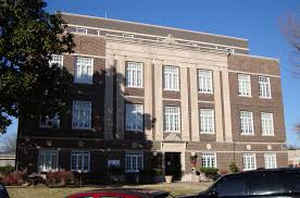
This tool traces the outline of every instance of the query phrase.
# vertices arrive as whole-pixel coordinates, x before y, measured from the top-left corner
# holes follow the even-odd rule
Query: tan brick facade
[[[188,175],[192,174],[191,157],[197,157],[197,168],[202,166],[202,153],[214,153],[216,157],[216,167],[220,170],[228,170],[230,162],[234,162],[243,170],[243,153],[254,153],[256,157],[256,168],[265,166],[264,153],[276,153],[277,167],[287,166],[287,153],[282,147],[285,141],[285,131],[281,89],[280,72],[277,60],[248,55],[247,41],[241,39],[215,35],[209,35],[181,30],[176,30],[160,27],[150,32],[149,26],[135,24],[136,28],[128,30],[129,23],[67,14],[63,16],[71,26],[68,31],[76,31],[76,24],[88,28],[86,36],[75,32],[74,40],[76,45],[74,54],[64,55],[64,66],[73,76],[77,56],[90,57],[94,59],[93,84],[75,84],[77,96],[73,100],[86,100],[92,102],[92,127],[88,130],[72,130],[72,106],[68,113],[61,121],[61,129],[40,129],[38,121],[27,120],[19,123],[19,130],[20,138],[17,145],[31,144],[34,148],[30,151],[33,159],[24,159],[25,149],[19,145],[20,159],[19,168],[30,166],[32,171],[38,171],[38,152],[42,149],[57,150],[59,154],[59,168],[69,170],[71,165],[71,153],[75,150],[90,151],[90,172],[102,171],[107,169],[108,160],[119,160],[122,167],[125,167],[125,155],[132,152],[136,153],[143,152],[144,168],[152,169],[146,160],[160,161],[158,167],[165,167],[165,157],[170,153],[180,156],[180,166],[183,173],[183,180],[187,181]],[[136,131],[126,130],[126,103],[133,104],[141,104],[143,108],[143,131]],[[143,63],[142,87],[126,87],[127,64],[128,60]],[[164,106],[178,106],[180,111],[179,116],[179,129],[176,133],[164,131],[165,119]],[[164,76],[163,69],[165,65],[173,65],[179,68],[178,91],[164,90]],[[213,94],[203,94],[198,91],[198,70],[212,71]],[[249,136],[241,135],[240,122],[240,110],[253,111],[254,135]],[[205,134],[201,132],[200,109],[213,109],[214,115],[214,132]],[[274,136],[262,136],[261,123],[261,112],[272,112],[274,116]],[[242,97],[238,95],[238,74],[247,74],[251,75],[251,97]],[[259,88],[258,79],[260,75],[270,77],[272,99],[259,99]],[[206,40],[209,44],[220,48],[214,50],[208,49],[200,44]],[[184,44],[184,39],[198,43],[199,46]],[[234,55],[233,51],[243,53]],[[124,36],[130,33],[132,38]]]

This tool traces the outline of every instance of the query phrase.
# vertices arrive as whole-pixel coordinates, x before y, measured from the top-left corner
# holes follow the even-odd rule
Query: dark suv
[[[4,185],[0,183],[0,198],[9,198],[8,192],[7,191]]]
[[[233,197],[252,197],[273,198],[277,197],[286,198],[300,198],[300,169],[292,168],[280,168],[278,169],[264,169],[252,171],[247,171],[240,173],[236,174],[232,174],[226,175],[220,178],[207,190],[198,194],[193,198],[217,198],[222,197],[226,198]]]

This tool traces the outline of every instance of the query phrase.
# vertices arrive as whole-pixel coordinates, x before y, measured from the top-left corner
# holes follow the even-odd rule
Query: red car
[[[175,198],[169,192],[163,191],[144,189],[107,189],[103,190],[97,190],[85,192],[77,193],[69,196],[66,198]]]

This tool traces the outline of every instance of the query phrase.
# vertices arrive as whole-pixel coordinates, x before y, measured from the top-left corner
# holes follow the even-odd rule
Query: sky
[[[249,40],[249,44],[250,54],[255,55],[278,58],[280,61],[285,121],[288,144],[300,146],[300,140],[293,129],[295,124],[300,121],[300,77],[296,78],[290,73],[291,64],[289,60],[289,54],[293,50],[280,30],[281,26],[281,18],[292,12],[296,13],[300,13],[300,0],[206,0],[208,1],[191,0],[125,0],[47,0],[48,5],[46,9],[50,12],[61,11],[87,15],[98,16],[144,23],[158,25],[176,27],[191,30],[224,35],[245,38]],[[8,134],[17,130],[17,120],[8,129]]]

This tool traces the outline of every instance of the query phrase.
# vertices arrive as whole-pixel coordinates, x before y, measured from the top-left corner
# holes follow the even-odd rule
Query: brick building
[[[228,169],[230,163],[235,162],[242,170],[249,170],[261,167],[269,168],[286,166],[288,159],[287,151],[282,147],[285,141],[285,135],[279,63],[278,59],[249,55],[248,40],[244,39],[166,27],[66,13],[61,13],[68,26],[67,30],[73,33],[76,46],[74,55],[53,56],[53,61],[68,69],[74,76],[74,82],[78,93],[71,106],[69,114],[62,118],[34,120],[23,120],[19,122],[19,134],[18,145],[30,145],[24,148],[19,147],[17,159],[18,168],[26,167],[33,171],[45,171],[62,169],[87,172],[104,172],[110,165],[120,166],[128,173],[143,169],[162,168],[165,174],[173,174],[182,180],[189,180],[193,167],[215,167],[221,170]]]

